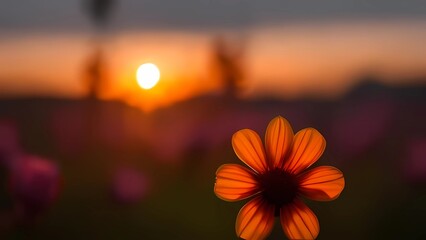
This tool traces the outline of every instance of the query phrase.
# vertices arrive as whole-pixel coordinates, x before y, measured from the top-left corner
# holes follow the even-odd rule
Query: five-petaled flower
[[[317,217],[301,200],[300,196],[319,201],[328,201],[336,199],[343,189],[345,184],[342,172],[336,168],[329,166],[322,166],[303,172],[320,158],[326,145],[325,139],[316,129],[308,128],[301,130],[294,135],[293,131],[288,121],[282,117],[278,116],[271,121],[267,128],[265,138],[265,149],[258,134],[250,129],[244,129],[235,133],[232,138],[232,146],[238,158],[246,164],[250,169],[237,164],[224,164],[217,170],[214,191],[219,198],[228,201],[237,201],[254,196],[254,198],[244,205],[238,214],[236,222],[236,232],[239,237],[246,239],[264,239],[269,235],[273,228],[275,216],[279,216],[283,230],[289,239],[315,239],[319,233],[319,223]]]

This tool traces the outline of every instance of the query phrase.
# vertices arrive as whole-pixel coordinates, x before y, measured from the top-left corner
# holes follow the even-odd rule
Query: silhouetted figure
[[[94,53],[93,54],[89,59],[85,73],[86,74],[85,79],[85,83],[87,91],[88,89],[87,96],[87,97],[92,99],[99,98],[103,88],[103,84],[105,81],[105,75],[103,74],[104,70],[104,61],[102,51],[99,49],[95,49]]]
[[[102,41],[101,37],[106,37],[99,33],[101,32],[97,32],[95,34],[100,36],[95,36],[95,49],[93,54],[90,58],[84,70],[85,79],[84,80],[85,88],[86,86],[88,94],[87,96],[92,99],[99,98],[103,87],[106,80],[104,74],[105,64],[104,53],[103,55],[104,50],[102,50]],[[88,13],[98,30],[105,30],[104,28],[107,24],[112,12],[114,4],[114,0],[84,0],[84,6]]]
[[[232,46],[228,43],[222,38],[215,38],[213,45],[214,53],[215,69],[218,76],[223,85],[224,89],[224,93],[226,97],[235,98],[241,88],[244,78],[241,63],[241,49],[237,49],[236,47]]]

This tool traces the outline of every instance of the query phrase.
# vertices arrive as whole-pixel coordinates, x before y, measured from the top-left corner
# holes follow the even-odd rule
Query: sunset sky
[[[400,80],[425,75],[426,49],[423,45],[426,41],[426,3],[422,1],[377,1],[355,5],[350,1],[299,2],[263,1],[206,1],[139,1],[118,1],[109,26],[102,40],[108,75],[108,90],[105,97],[123,99],[129,103],[146,109],[165,105],[196,95],[218,91],[221,85],[211,74],[213,40],[218,36],[226,37],[243,50],[243,65],[247,79],[246,96],[266,95],[291,98],[309,95],[332,97],[343,93],[355,84],[356,76],[366,73],[373,73],[383,78],[386,84],[409,84]],[[0,96],[30,95],[43,96],[80,97],[84,94],[82,79],[85,66],[93,50],[96,34],[80,1],[66,1],[18,2],[9,0],[0,12]],[[144,62],[154,62],[161,70],[161,81],[151,90],[142,90],[137,85],[135,77],[137,67]]]

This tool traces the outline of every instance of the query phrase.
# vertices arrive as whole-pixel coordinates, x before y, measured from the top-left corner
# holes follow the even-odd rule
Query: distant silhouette
[[[88,91],[87,96],[92,99],[99,98],[101,94],[105,80],[104,67],[104,61],[102,51],[99,49],[95,49],[94,53],[93,54],[89,59],[86,66],[85,77],[85,84]]]
[[[244,80],[244,76],[241,62],[242,58],[242,51],[229,43],[225,41],[225,39],[219,37],[214,40],[213,45],[213,55],[215,67],[215,71],[223,85],[225,97],[235,98],[238,94],[238,92],[241,88]]]
[[[91,55],[84,70],[84,83],[87,90],[87,97],[93,99],[99,98],[100,96],[106,81],[104,72],[105,68],[105,64],[104,51],[101,46],[102,41],[101,40],[102,34],[97,32],[100,36],[95,36],[95,47],[93,55]],[[87,10],[91,18],[98,30],[104,30],[107,24],[112,12],[114,4],[114,0],[84,0],[84,6]]]

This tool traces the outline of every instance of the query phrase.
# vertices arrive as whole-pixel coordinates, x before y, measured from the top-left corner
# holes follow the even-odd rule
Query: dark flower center
[[[259,182],[261,187],[263,191],[262,193],[265,200],[272,204],[276,206],[276,211],[278,211],[281,206],[291,203],[297,195],[298,189],[298,184],[294,176],[280,169],[274,169],[266,172],[259,176]]]

